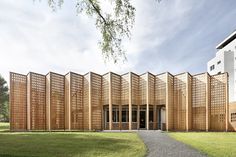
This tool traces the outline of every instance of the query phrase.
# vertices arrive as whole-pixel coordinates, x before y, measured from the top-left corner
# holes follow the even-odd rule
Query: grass
[[[0,132],[9,131],[9,123],[4,122],[0,122]]]
[[[168,133],[168,135],[179,141],[180,141],[193,147],[208,155],[208,156],[217,157],[235,157],[236,155],[236,133],[230,132],[187,132],[189,133],[181,132],[170,132],[172,133]]]
[[[4,132],[0,132],[0,156],[13,157],[77,157],[84,156],[82,157],[99,156],[107,157],[111,156],[124,157],[122,156],[137,157],[141,157],[145,156],[146,152],[146,147],[136,133],[115,133],[93,132],[25,132],[20,133]],[[0,129],[6,130],[8,126],[6,124],[0,123]]]

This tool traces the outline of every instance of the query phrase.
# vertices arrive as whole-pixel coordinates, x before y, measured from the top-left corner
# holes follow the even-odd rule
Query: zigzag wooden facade
[[[126,130],[146,129],[149,130],[157,129],[179,131],[229,131],[236,130],[236,114],[233,107],[229,108],[228,99],[228,77],[227,73],[211,76],[206,73],[191,75],[187,73],[172,75],[169,73],[164,73],[156,75],[149,73],[138,75],[131,72],[121,75],[116,74],[111,72],[101,75],[92,72],[82,75],[71,72],[65,75],[62,75],[50,72],[46,75],[43,75],[30,72],[28,75],[24,75],[15,73],[10,73],[10,127],[12,131],[41,130],[47,131],[54,130]]]

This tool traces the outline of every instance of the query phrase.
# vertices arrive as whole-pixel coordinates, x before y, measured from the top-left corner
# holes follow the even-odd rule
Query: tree
[[[0,75],[0,120],[9,121],[9,114],[8,105],[9,107],[8,103],[9,104],[8,100],[9,96],[8,91],[7,83],[4,78]]]
[[[95,24],[97,28],[100,32],[103,38],[99,42],[102,52],[105,61],[112,59],[116,64],[120,60],[126,61],[125,51],[122,47],[122,41],[126,38],[130,39],[131,35],[131,30],[134,24],[135,18],[135,8],[131,5],[130,0],[107,0],[113,8],[113,12],[109,13],[101,9],[101,0],[76,0],[76,9],[77,13],[84,13],[91,17],[95,18],[96,22]],[[58,7],[60,8],[63,4],[65,0],[48,0],[49,6],[55,11]]]

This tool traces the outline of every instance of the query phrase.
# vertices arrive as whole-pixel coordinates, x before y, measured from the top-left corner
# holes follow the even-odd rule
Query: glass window
[[[108,123],[109,121],[109,111],[107,109],[106,114],[106,119]]]
[[[231,113],[231,122],[236,122],[236,113]]]
[[[149,113],[149,122],[153,122],[153,110],[150,110]]]
[[[127,122],[126,111],[122,111],[122,122]]]
[[[119,122],[119,108],[113,108],[112,114],[112,118],[113,122]]]
[[[214,70],[215,69],[215,65],[211,65],[213,66],[210,66],[210,71]]]
[[[129,116],[128,107],[123,107],[122,110],[122,122],[128,122],[129,120]]]
[[[133,110],[132,113],[132,122],[137,122],[137,110]]]

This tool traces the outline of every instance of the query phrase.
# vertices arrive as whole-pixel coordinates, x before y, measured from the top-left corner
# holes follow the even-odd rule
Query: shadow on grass
[[[52,156],[64,157],[69,156],[113,156],[127,156],[131,151],[133,147],[140,143],[128,139],[127,137],[123,138],[120,134],[120,137],[114,134],[115,135],[104,133],[2,133],[0,136],[0,156],[11,157],[39,157],[43,156],[47,157]]]

